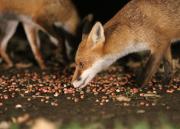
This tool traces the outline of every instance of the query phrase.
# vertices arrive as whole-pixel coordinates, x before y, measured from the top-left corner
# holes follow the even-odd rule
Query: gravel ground
[[[12,69],[7,71],[1,70],[0,75],[0,121],[11,121],[19,123],[25,123],[35,118],[42,117],[55,121],[62,121],[65,123],[75,121],[86,123],[97,121],[104,122],[108,127],[113,125],[116,120],[119,120],[126,124],[145,119],[153,125],[157,125],[161,117],[165,118],[174,124],[179,124],[180,118],[180,103],[179,99],[180,95],[180,81],[178,77],[173,79],[172,85],[163,86],[161,80],[155,79],[150,82],[148,87],[142,88],[138,88],[135,82],[135,76],[131,73],[125,73],[120,66],[115,65],[111,67],[106,71],[98,75],[85,89],[81,90],[74,89],[70,83],[73,68],[65,69],[51,69],[44,71],[42,71],[37,68],[31,68],[22,70]]]

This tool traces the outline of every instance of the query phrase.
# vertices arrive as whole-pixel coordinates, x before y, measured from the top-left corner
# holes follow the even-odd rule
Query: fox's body
[[[74,6],[70,0],[27,0],[29,1],[23,0],[1,0],[0,3],[0,19],[1,25],[2,31],[3,35],[0,36],[1,42],[1,46],[7,46],[7,43],[10,38],[14,33],[19,22],[23,24],[26,34],[36,58],[41,68],[45,67],[43,62],[40,56],[41,56],[39,51],[38,49],[39,43],[37,33],[38,29],[43,31],[49,35],[51,40],[55,42],[57,45],[57,41],[58,37],[53,28],[55,26],[64,28],[65,30],[73,35],[75,35],[77,27],[79,23],[79,18],[76,10]],[[5,57],[5,61],[10,65],[12,65],[11,61]],[[1,56],[4,56],[4,53],[2,53]],[[7,39],[6,42],[2,40]],[[4,51],[4,47],[3,50],[0,51]]]
[[[132,0],[110,20],[103,26],[98,21],[94,26],[88,36],[83,36],[82,42],[80,45],[76,55],[76,62],[77,64],[75,73],[73,79],[73,83],[75,87],[83,87],[99,72],[103,69],[106,68],[118,59],[130,53],[142,51],[146,50],[150,50],[151,56],[148,62],[145,70],[141,76],[143,85],[147,83],[157,69],[159,65],[162,58],[166,59],[165,60],[165,69],[167,74],[171,73],[172,64],[171,57],[170,46],[173,41],[180,39],[180,0]]]

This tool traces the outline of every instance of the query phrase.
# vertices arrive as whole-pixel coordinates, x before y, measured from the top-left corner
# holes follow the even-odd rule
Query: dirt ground
[[[17,120],[21,117],[28,114],[28,121],[35,118],[42,117],[54,121],[62,121],[64,124],[73,121],[77,121],[83,124],[91,122],[95,122],[99,121],[104,123],[107,127],[111,127],[115,121],[119,120],[126,125],[142,120],[146,120],[154,126],[158,124],[161,120],[161,118],[166,119],[172,123],[172,124],[179,125],[180,117],[180,86],[179,88],[180,81],[175,79],[172,85],[168,87],[160,85],[154,80],[155,86],[151,86],[144,88],[135,88],[133,78],[127,82],[120,79],[119,81],[124,83],[119,83],[117,82],[119,78],[128,78],[129,74],[122,74],[120,66],[114,66],[107,71],[99,75],[92,83],[93,85],[80,91],[75,91],[69,83],[72,74],[71,70],[64,71],[60,69],[41,71],[36,68],[21,70],[12,69],[7,71],[0,71],[0,78],[1,83],[0,92],[0,121],[10,121]],[[102,90],[106,88],[106,91]],[[118,100],[118,98],[123,97]]]

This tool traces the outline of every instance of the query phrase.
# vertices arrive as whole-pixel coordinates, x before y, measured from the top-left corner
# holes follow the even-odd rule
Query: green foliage
[[[106,129],[103,125],[102,123],[96,123],[88,124],[83,126],[81,125],[77,122],[73,122],[63,127],[56,128],[59,129]],[[126,126],[122,125],[122,123],[121,122],[117,122],[112,129],[151,129],[150,125],[147,122],[143,121],[141,122],[135,123],[132,125]],[[178,129],[178,127],[175,127],[175,126],[171,124],[166,121],[165,122],[164,120],[160,122],[158,126],[153,128],[154,129]],[[9,129],[20,129],[20,126],[17,124],[12,124]]]
[[[65,127],[67,128],[58,128],[61,129],[106,129],[103,125],[99,123],[91,124],[84,126],[85,127],[78,125],[80,124],[74,123],[72,123],[67,126]],[[127,127],[123,126],[120,122],[118,123],[116,123],[113,129],[151,129],[150,125],[146,122],[140,122],[136,124],[131,125],[133,126]],[[159,127],[153,128],[156,129],[179,129],[177,128],[176,128],[167,122],[163,122],[163,123],[158,126]]]
[[[62,128],[58,128],[61,129],[82,129],[80,125],[80,124],[77,123],[77,122],[73,122],[68,125]]]
[[[122,124],[118,122],[118,123],[115,124],[115,128],[113,129],[125,129],[125,128]]]
[[[134,125],[133,129],[150,129],[149,124],[148,126],[147,122],[139,122],[141,123],[136,123],[138,124]]]
[[[19,125],[17,124],[12,124],[10,127],[10,129],[20,129]]]

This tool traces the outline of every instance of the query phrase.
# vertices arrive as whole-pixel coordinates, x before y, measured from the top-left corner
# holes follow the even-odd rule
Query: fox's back
[[[40,11],[42,7],[44,2],[46,1],[44,0],[27,0],[29,1],[21,0],[1,0],[0,3],[0,9],[1,13],[14,13],[18,15],[19,14],[23,15],[27,15],[31,16],[35,14],[37,14],[38,9]]]
[[[168,33],[174,35],[178,35],[180,32],[180,1],[178,0],[132,0],[121,10],[108,22],[105,24],[105,28],[110,28],[110,26],[112,26],[116,25],[115,29],[118,31],[118,28],[121,29],[121,24],[123,25],[127,25],[128,27],[138,31],[141,30],[146,30],[158,29],[164,32],[166,31]]]
[[[48,17],[49,19],[51,18],[52,20],[61,19],[62,21],[68,19],[70,14],[72,14],[72,10],[74,10],[74,7],[70,0],[26,0],[1,0],[0,3],[0,14],[4,13],[14,15],[23,15],[28,16],[33,18],[40,17],[44,18]]]
[[[76,9],[71,0],[0,0],[0,19],[16,20],[21,21],[27,21],[27,19],[36,23],[37,24],[38,24],[44,28],[48,29],[48,27],[53,27],[51,26],[55,23],[58,23],[63,26],[65,26],[70,33],[75,34],[77,26],[78,26],[79,22],[79,17]]]

